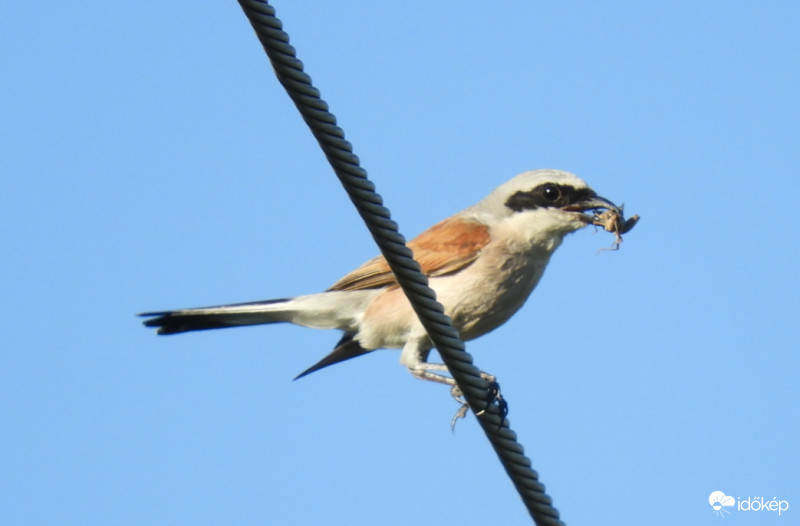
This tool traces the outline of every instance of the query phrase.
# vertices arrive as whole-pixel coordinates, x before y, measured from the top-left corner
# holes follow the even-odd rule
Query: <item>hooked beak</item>
[[[562,210],[573,212],[579,212],[583,219],[588,223],[593,223],[599,210],[606,210],[611,211],[621,217],[623,216],[622,208],[608,200],[599,196],[593,195],[581,201],[563,207]],[[592,216],[584,212],[593,212]]]

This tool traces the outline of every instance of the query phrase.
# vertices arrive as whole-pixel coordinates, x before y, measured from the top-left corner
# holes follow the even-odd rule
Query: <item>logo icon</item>
[[[734,507],[736,500],[731,496],[727,496],[721,491],[713,491],[709,496],[709,503],[713,509],[715,515],[723,517],[732,513],[724,508]]]

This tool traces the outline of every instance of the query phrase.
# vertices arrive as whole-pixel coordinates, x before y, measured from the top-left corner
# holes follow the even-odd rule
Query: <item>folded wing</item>
[[[488,227],[478,222],[455,218],[451,218],[438,223],[412,240],[408,244],[421,267],[422,273],[429,277],[446,275],[457,271],[473,263],[480,252],[488,243],[490,239]],[[335,283],[329,290],[336,291],[367,289],[398,285],[383,255],[370,260]]]

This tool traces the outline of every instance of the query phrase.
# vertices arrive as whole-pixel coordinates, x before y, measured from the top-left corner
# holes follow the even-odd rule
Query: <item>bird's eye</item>
[[[559,188],[555,185],[546,185],[543,189],[543,195],[546,200],[550,202],[554,202],[558,200],[561,196],[561,192]]]

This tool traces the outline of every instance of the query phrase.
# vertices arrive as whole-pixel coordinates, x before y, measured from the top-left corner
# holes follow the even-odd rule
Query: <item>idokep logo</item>
[[[776,498],[768,499],[761,497],[736,498],[726,495],[721,491],[714,491],[710,494],[708,499],[714,514],[721,517],[731,515],[732,511],[752,512],[776,512],[778,516],[789,509],[789,505],[788,501]]]

